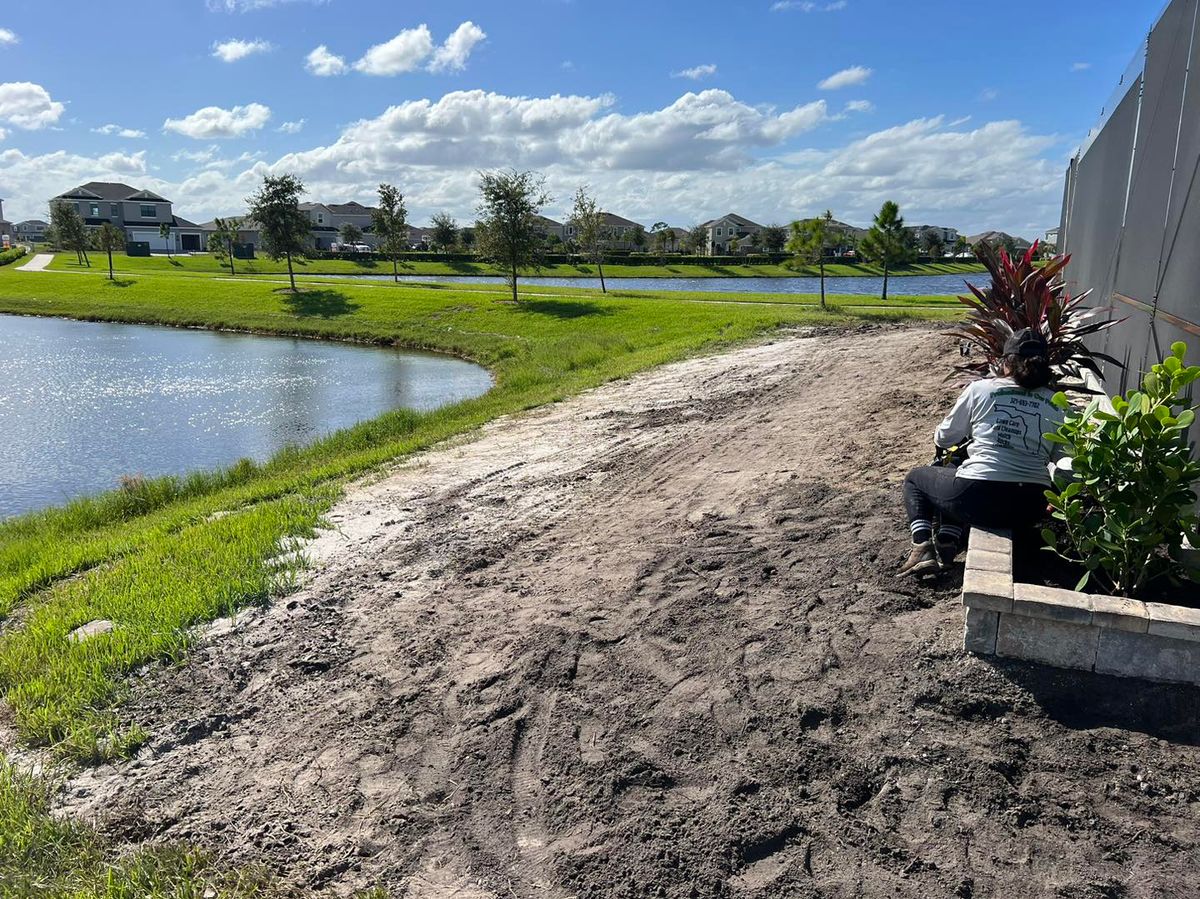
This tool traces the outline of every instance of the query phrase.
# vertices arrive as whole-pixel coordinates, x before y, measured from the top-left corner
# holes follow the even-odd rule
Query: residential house
[[[957,229],[940,226],[927,225],[906,226],[906,231],[910,234],[916,247],[924,251],[931,235],[939,239],[946,252],[951,252],[955,243],[959,237]]]
[[[377,245],[373,227],[373,209],[353,201],[348,203],[339,204],[305,203],[300,204],[300,208],[312,221],[312,234],[314,248],[320,250],[331,250],[333,245],[341,243],[340,233],[343,226],[350,224],[358,228],[363,234],[363,242],[373,247]]]
[[[49,227],[47,222],[40,220],[25,220],[14,224],[13,233],[18,242],[36,243],[44,240],[46,231]]]
[[[657,252],[658,246],[659,234],[665,234],[666,247],[668,252],[674,252],[682,248],[686,243],[689,233],[687,228],[670,226],[657,232],[648,232],[647,249]]]
[[[1044,243],[1054,248],[1058,249],[1060,234],[1060,227],[1055,227],[1046,231],[1043,240]]]
[[[174,215],[171,201],[151,191],[138,189],[126,184],[113,182],[89,182],[50,199],[50,204],[67,203],[82,217],[89,228],[97,228],[107,222],[124,230],[127,242],[146,242],[152,251],[197,252],[203,249],[205,237],[200,226]],[[164,238],[159,230],[164,223],[169,226],[169,237]]]
[[[1023,253],[1030,248],[1031,242],[1022,238],[1013,236],[1001,231],[992,230],[968,237],[968,242],[973,246],[981,242],[985,242],[995,248],[1008,248],[1017,253]]]
[[[548,242],[554,243],[556,238],[558,242],[565,242],[566,238],[566,225],[545,216],[535,215],[535,226],[543,235]]]
[[[705,251],[707,255],[729,255],[734,253],[743,254],[751,252],[757,234],[763,230],[763,226],[734,213],[730,213],[719,218],[703,223],[707,235]]]
[[[0,239],[4,246],[11,246],[14,239],[14,228],[12,223],[4,218],[3,213],[3,200],[0,198]]]
[[[601,212],[602,226],[607,236],[607,245],[608,249],[631,250],[637,248],[634,238],[637,229],[642,228],[644,234],[644,228],[636,222],[608,212]],[[576,235],[576,227],[569,221],[563,228],[563,240],[568,241],[574,240]],[[648,237],[644,244],[643,248],[649,245]]]

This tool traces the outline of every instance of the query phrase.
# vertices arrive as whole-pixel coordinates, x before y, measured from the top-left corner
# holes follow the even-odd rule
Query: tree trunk
[[[514,303],[518,303],[517,274],[518,271],[515,259],[513,260],[511,266],[511,282],[512,298]]]
[[[107,252],[109,275],[110,280],[115,280],[113,272],[112,251],[110,247]]]
[[[230,264],[230,273],[232,277],[236,274],[235,270],[234,253],[232,241],[228,241],[228,248]]]
[[[394,253],[392,255],[394,283],[398,284],[398,254]]]
[[[287,252],[286,255],[288,267],[288,271],[291,291],[294,293],[297,292],[292,264],[292,257],[290,252]]]
[[[602,256],[598,256],[597,262],[597,266],[602,289],[602,293],[606,294],[606,285],[603,272],[602,263]]]
[[[822,310],[826,309],[825,273],[824,258],[822,253],[819,261],[820,273],[820,305]]]
[[[884,274],[882,294],[882,301],[886,302],[888,298],[888,282],[889,270],[888,263],[885,259],[884,264]]]

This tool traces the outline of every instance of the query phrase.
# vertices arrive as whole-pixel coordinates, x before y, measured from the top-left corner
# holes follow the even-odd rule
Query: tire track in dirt
[[[199,647],[185,667],[149,673],[128,709],[155,737],[136,761],[78,776],[64,793],[63,808],[102,819],[115,835],[201,841],[235,862],[264,860],[291,879],[341,895],[378,881],[399,898],[860,896],[1179,896],[1197,855],[1200,767],[1197,692],[972,659],[960,652],[961,614],[953,581],[920,588],[892,576],[906,544],[897,489],[906,467],[924,460],[930,427],[952,393],[943,381],[954,347],[930,327],[886,328],[773,343],[660,369],[488,427],[474,440],[437,449],[351,491],[333,513],[341,527],[309,547],[319,567],[310,583],[284,603],[242,617],[228,636]]]

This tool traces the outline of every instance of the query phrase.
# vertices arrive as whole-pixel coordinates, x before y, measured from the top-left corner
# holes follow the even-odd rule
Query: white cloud
[[[991,102],[995,100],[999,97],[999,91],[994,88],[986,88],[980,92],[978,99],[982,102]]]
[[[38,155],[27,155],[18,149],[0,150],[0,195],[5,198],[9,218],[16,221],[26,218],[46,218],[47,200],[74,186],[94,180],[133,181],[152,190],[167,189],[167,183],[149,176],[145,150],[130,154],[117,153],[89,156],[59,151]]]
[[[207,5],[210,10],[237,13],[249,12],[297,2],[307,2],[313,5],[322,5],[331,1],[329,0],[207,0]]]
[[[47,127],[57,122],[66,107],[60,102],[54,101],[43,86],[28,82],[10,82],[0,84],[0,120],[27,130],[35,130]]]
[[[295,134],[300,132],[306,123],[306,119],[302,118],[294,121],[287,121],[281,124],[276,130],[281,133],[288,134]]]
[[[0,45],[11,45],[19,42],[19,38],[12,30],[5,28],[0,28]]]
[[[461,23],[457,28],[434,53],[428,68],[432,72],[450,71],[455,72],[461,71],[465,68],[467,61],[475,46],[486,38],[485,32],[471,21]]]
[[[1092,64],[1089,62],[1074,62],[1071,67],[1071,72],[1078,72],[1085,71],[1091,68]]]
[[[115,124],[110,123],[90,130],[94,133],[109,135],[114,135],[128,139],[140,139],[146,136],[144,131],[129,128],[125,128]]]
[[[818,88],[822,90],[835,90],[863,84],[871,77],[873,70],[862,66],[853,66],[837,72],[818,83]]]
[[[311,74],[322,77],[336,76],[345,73],[348,67],[343,57],[331,53],[325,45],[320,45],[310,52],[306,58],[306,68]]]
[[[874,110],[874,104],[866,100],[855,100],[847,102],[845,109],[847,113],[854,112],[868,113]]]
[[[830,0],[830,2],[812,2],[812,0],[777,0],[770,8],[772,12],[800,11],[805,13],[820,12],[832,12],[846,9],[848,5],[847,0]]]
[[[422,24],[414,28],[404,30],[386,42],[372,46],[354,65],[355,69],[368,75],[381,76],[394,75],[412,71],[420,66],[433,52],[434,46],[431,32],[426,25]]]
[[[252,55],[270,52],[273,48],[272,44],[264,40],[259,39],[251,40],[233,39],[213,44],[212,55],[224,62],[231,63]]]
[[[236,106],[230,109],[213,106],[205,107],[181,119],[166,119],[163,128],[194,139],[220,139],[237,137],[262,128],[270,118],[271,114],[269,107],[255,102],[242,106]]]
[[[717,66],[714,64],[703,64],[677,71],[672,73],[672,77],[699,80],[709,77],[717,73]]]

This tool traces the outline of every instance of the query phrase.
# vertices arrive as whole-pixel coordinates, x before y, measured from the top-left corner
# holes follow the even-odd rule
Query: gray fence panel
[[[1167,10],[1152,31],[1149,39],[1136,148],[1125,223],[1113,289],[1122,295],[1153,304],[1156,295],[1166,226],[1167,207],[1170,202],[1185,86],[1181,73],[1187,72],[1197,0],[1177,0]]]

